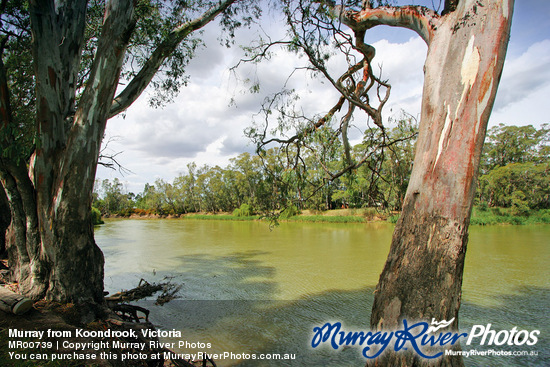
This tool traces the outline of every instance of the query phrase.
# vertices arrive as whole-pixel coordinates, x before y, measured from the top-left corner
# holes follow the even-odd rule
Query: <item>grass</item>
[[[534,210],[530,211],[527,215],[514,215],[512,208],[500,208],[496,207],[494,208],[474,207],[470,223],[474,225],[490,225],[507,224],[514,225],[537,224],[550,224],[550,209]]]
[[[496,207],[492,208],[480,207],[474,207],[470,221],[470,225],[518,225],[541,224],[550,224],[550,209],[534,210],[530,211],[529,214],[524,216],[520,215],[514,215],[512,208],[502,208]],[[396,223],[399,217],[399,214],[389,216],[387,220],[392,223]]]
[[[240,216],[220,214],[219,215],[197,214],[187,214],[181,218],[188,219],[211,220],[222,220],[245,221],[250,221],[259,220],[261,217],[257,215],[251,216]]]
[[[375,208],[362,208],[360,209],[345,209],[331,210],[323,212],[317,211],[306,211],[306,215],[293,215],[286,218],[282,216],[278,219],[279,221],[300,222],[323,223],[364,223],[372,220],[380,216],[380,215]],[[259,215],[249,216],[241,216],[229,214],[187,214],[181,218],[188,219],[211,220],[255,221],[254,220],[270,219]]]
[[[317,215],[311,216],[294,216],[289,218],[288,221],[297,222],[316,222],[337,223],[363,223],[367,221],[364,217],[354,216],[339,216]]]

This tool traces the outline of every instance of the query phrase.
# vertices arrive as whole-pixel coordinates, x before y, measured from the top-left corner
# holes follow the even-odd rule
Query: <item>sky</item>
[[[305,59],[279,50],[269,61],[254,65],[247,64],[233,72],[229,70],[244,56],[238,44],[244,44],[258,35],[257,30],[244,30],[237,34],[236,47],[228,48],[219,44],[219,27],[211,23],[204,30],[203,37],[208,47],[200,50],[187,68],[189,83],[172,103],[156,109],[149,106],[150,92],[146,91],[126,112],[123,117],[116,117],[108,121],[104,142],[109,141],[104,153],[118,153],[116,159],[126,169],[125,173],[99,166],[96,178],[100,180],[117,178],[124,183],[128,192],[141,193],[145,184],[160,179],[170,182],[178,175],[186,172],[188,163],[194,162],[198,165],[226,166],[230,159],[241,153],[254,151],[254,147],[243,132],[257,118],[264,97],[285,87],[293,87],[300,97],[300,106],[306,113],[319,114],[327,111],[338,99],[338,93],[329,85],[302,73],[296,73],[289,79],[294,67],[304,65]],[[539,126],[550,121],[550,0],[516,0],[509,46],[502,77],[488,127],[503,123],[509,125],[530,125]],[[423,69],[427,48],[425,44],[414,32],[391,27],[377,27],[367,33],[366,40],[376,48],[375,65],[381,65],[383,79],[389,79],[393,91],[383,113],[387,117],[398,116],[401,110],[419,117],[423,79]],[[284,32],[282,21],[263,22],[262,28],[275,38]],[[247,93],[242,81],[246,79],[259,82],[260,92],[256,94]],[[364,118],[359,116],[355,121],[357,138],[360,131],[365,128]],[[338,71],[344,64],[337,59],[331,61],[331,68]],[[415,1],[421,5],[426,1]]]

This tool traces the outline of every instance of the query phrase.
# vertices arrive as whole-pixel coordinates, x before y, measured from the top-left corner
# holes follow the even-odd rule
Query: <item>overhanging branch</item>
[[[130,82],[126,87],[113,101],[109,114],[110,119],[129,107],[141,94],[147,87],[166,59],[189,34],[203,27],[214,19],[218,15],[224,11],[237,0],[226,0],[211,8],[202,15],[173,29],[165,38],[155,50],[139,72]]]
[[[339,14],[343,23],[356,31],[363,31],[379,25],[385,25],[410,29],[414,31],[429,45],[434,33],[438,26],[440,16],[433,10],[423,6],[407,6],[395,7],[385,6],[387,7],[367,8],[360,11],[345,11]]]

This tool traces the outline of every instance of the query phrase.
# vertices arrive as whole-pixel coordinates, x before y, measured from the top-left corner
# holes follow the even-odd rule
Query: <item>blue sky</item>
[[[211,23],[203,35],[208,44],[189,65],[188,70],[191,77],[189,85],[181,91],[175,102],[160,109],[149,108],[146,94],[129,108],[124,119],[117,117],[108,122],[106,137],[113,139],[108,148],[112,152],[122,152],[116,159],[132,172],[125,175],[100,167],[97,174],[98,179],[117,177],[126,183],[128,192],[142,192],[145,183],[151,183],[160,178],[171,182],[175,176],[186,171],[187,164],[194,161],[199,165],[207,164],[225,166],[230,158],[253,148],[243,134],[243,130],[252,123],[253,116],[258,112],[264,96],[281,88],[294,67],[304,62],[293,55],[278,52],[269,62],[254,67],[246,66],[237,71],[240,78],[259,79],[261,88],[260,94],[245,93],[229,69],[243,56],[238,48],[226,49],[216,41],[219,30]],[[490,122],[490,127],[500,123],[519,125],[531,124],[538,126],[550,120],[550,0],[516,0],[508,52],[500,85]],[[419,115],[423,76],[422,69],[427,48],[420,38],[410,31],[386,27],[379,27],[367,32],[367,40],[377,48],[375,62],[382,65],[383,75],[392,85],[392,95],[385,111],[386,116],[397,113],[402,109],[414,115]],[[321,113],[324,105],[327,110],[338,96],[330,86],[297,74],[289,83],[300,93],[302,106],[306,112]],[[276,33],[284,31],[275,23],[263,26]],[[241,36],[254,38],[254,32],[247,31]],[[431,5],[431,1],[415,1],[419,5]],[[229,106],[232,97],[237,104]],[[362,125],[357,122],[359,132]]]

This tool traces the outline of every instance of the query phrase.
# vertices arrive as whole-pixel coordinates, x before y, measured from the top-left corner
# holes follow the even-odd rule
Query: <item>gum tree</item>
[[[0,62],[0,134],[2,153],[0,157],[0,180],[9,200],[12,219],[8,237],[9,261],[14,281],[18,282],[21,293],[33,299],[44,298],[59,301],[93,305],[103,303],[103,255],[94,240],[90,211],[95,174],[107,120],[128,108],[151,83],[159,88],[161,99],[172,96],[185,81],[184,67],[200,42],[191,35],[219,16],[230,36],[235,27],[250,19],[239,15],[244,8],[241,2],[236,6],[236,0],[206,1],[101,0],[41,1],[17,2],[1,1],[2,12],[0,28],[2,58]]]
[[[342,95],[336,104],[323,116],[307,119],[294,113],[282,103],[277,115],[288,125],[288,121],[299,121],[292,126],[293,135],[271,137],[269,127],[253,127],[249,132],[261,148],[270,142],[307,149],[308,138],[324,125],[336,121],[335,133],[340,134],[345,149],[343,170],[329,173],[332,178],[337,178],[348,170],[356,169],[365,159],[354,159],[349,152],[347,133],[352,113],[359,111],[366,112],[369,122],[382,131],[381,138],[372,147],[380,150],[392,144],[386,137],[382,110],[392,87],[374,73],[371,63],[375,56],[375,49],[367,43],[365,37],[369,29],[382,25],[406,28],[416,32],[429,47],[424,67],[424,82],[421,115],[413,168],[403,204],[402,213],[396,226],[387,260],[376,289],[371,321],[372,329],[394,329],[404,320],[454,320],[452,328],[457,330],[464,262],[468,238],[468,230],[483,142],[501,74],[508,43],[514,0],[445,0],[441,12],[419,5],[392,6],[393,2],[374,1],[352,2],[314,1],[286,1],[284,8],[289,30],[290,39],[257,46],[251,60],[268,55],[271,47],[280,44],[307,56],[310,69],[325,78]],[[461,357],[443,357],[436,361],[424,360],[410,352],[387,352],[369,364],[383,366],[411,366],[430,364],[450,366],[462,366]],[[334,45],[338,54],[345,56],[350,68],[338,77],[332,76],[327,60],[331,59],[330,45]],[[272,115],[276,99],[271,99],[266,112]],[[367,159],[374,153],[368,153],[363,157]]]
[[[389,255],[377,287],[370,325],[378,329],[396,327],[402,319],[447,320],[455,319],[454,325],[457,329],[465,253],[468,239],[468,227],[476,188],[475,181],[478,170],[485,133],[501,74],[508,42],[514,1],[492,0],[447,1],[441,15],[420,6],[371,8],[366,7],[360,11],[343,14],[343,20],[355,32],[381,24],[409,28],[417,32],[428,45],[419,132],[413,168],[402,211],[393,236]],[[410,365],[423,363],[411,354],[386,353],[378,363],[382,365]],[[461,365],[463,361],[449,358],[441,360],[441,365]]]

